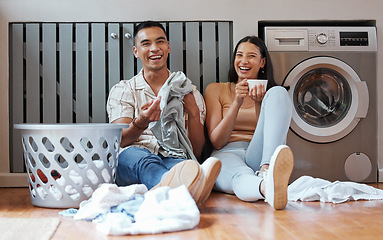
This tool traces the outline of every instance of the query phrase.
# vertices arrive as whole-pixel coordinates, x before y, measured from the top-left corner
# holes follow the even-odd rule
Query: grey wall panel
[[[42,105],[43,119],[43,123],[56,123],[57,121],[56,117],[57,107],[57,98],[56,85],[57,81],[56,76],[56,52],[57,54],[56,45],[56,23],[43,23],[42,26],[42,44],[41,42],[42,50],[42,70],[42,82],[43,88],[42,97],[43,107]]]
[[[132,24],[123,24],[123,36],[124,36],[122,41],[123,49],[123,57],[122,62],[124,70],[123,73],[123,79],[129,79],[134,76],[134,57],[135,59],[133,52],[133,37],[134,25]],[[128,33],[131,37],[129,38],[125,37]]]
[[[75,27],[75,44],[76,48],[75,57],[76,66],[75,79],[75,101],[76,123],[89,123],[90,112],[89,107],[90,103],[89,98],[90,85],[89,83],[90,79],[89,72],[89,24],[85,23],[78,23]]]
[[[12,97],[10,102],[11,104],[10,108],[11,112],[10,115],[12,119],[10,129],[11,134],[10,139],[11,146],[10,147],[10,167],[12,172],[24,172],[24,167],[23,154],[21,142],[21,135],[20,130],[13,129],[13,124],[23,123],[24,113],[23,115],[24,103],[24,94],[23,75],[24,71],[23,66],[24,65],[23,60],[24,59],[23,52],[24,47],[23,38],[23,24],[13,24],[10,30],[11,41],[10,42],[11,52],[10,57],[10,66],[11,70],[10,75],[10,82]]]
[[[72,44],[73,34],[73,27],[71,23],[60,23],[59,26],[59,117],[59,123],[73,123],[73,70],[72,54],[73,48]]]
[[[193,83],[197,88],[198,90],[202,90],[200,88],[200,64],[199,35],[199,23],[197,22],[187,22],[186,25],[186,68],[185,72],[188,77]]]
[[[205,23],[206,22],[202,23],[202,47],[203,63],[202,68],[203,82],[202,86],[203,85],[202,89],[204,90],[208,84],[212,82],[216,82],[216,51],[215,28],[215,23],[213,22],[209,22]]]
[[[40,80],[39,49],[39,36],[40,32],[39,28],[39,24],[35,23],[33,24],[28,24],[26,27],[26,50],[25,54],[26,62],[26,121],[33,123],[40,123]]]
[[[23,24],[14,24],[11,29],[11,33],[10,34],[12,38],[10,43],[11,47],[12,54],[10,54],[11,59],[10,60],[10,64],[11,70],[10,75],[11,79],[10,80],[10,84],[12,88],[12,100],[11,102],[13,107],[12,112],[13,123],[22,123],[23,121],[24,98],[23,94],[24,90],[23,81],[23,74],[24,70],[23,67],[24,63],[23,62],[24,56],[23,51],[24,47],[23,38]]]
[[[134,75],[138,73],[142,68],[143,67],[141,59],[137,58],[135,58],[135,67],[136,65]],[[132,44],[133,47],[135,45],[133,37],[131,40]],[[136,23],[135,26],[136,26],[140,23]],[[132,38],[133,36],[133,29],[132,31]]]
[[[120,45],[119,40],[121,37],[119,34],[119,24],[117,23],[111,23],[109,24],[108,25],[108,65],[107,69],[108,73],[108,90],[120,81]]]
[[[230,59],[232,48],[231,44],[232,40],[231,34],[230,31],[230,23],[228,22],[219,22],[218,25],[218,48],[219,56],[218,60],[219,68],[219,82],[227,82],[228,80],[228,72],[230,64]]]
[[[92,54],[92,85],[91,89],[92,109],[92,123],[103,123],[107,121],[106,116],[106,108],[105,104],[106,100],[106,73],[105,69],[106,65],[105,50],[105,24],[101,23],[94,23],[91,27]]]
[[[169,58],[169,63],[170,61],[169,67],[172,72],[181,71],[183,71],[183,23],[181,22],[176,22],[174,23],[169,23],[169,29],[168,31],[170,43],[171,52]]]

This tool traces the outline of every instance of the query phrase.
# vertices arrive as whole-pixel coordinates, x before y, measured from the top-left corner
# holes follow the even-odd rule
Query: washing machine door
[[[361,118],[365,117],[367,113],[369,104],[369,97],[366,83],[360,79],[354,70],[344,62],[338,59],[331,57],[313,57],[302,62],[295,66],[289,73],[285,79],[283,86],[290,86],[289,93],[294,106],[293,109],[291,128],[294,132],[303,138],[312,142],[325,143],[336,141],[344,137],[352,131],[356,126]]]

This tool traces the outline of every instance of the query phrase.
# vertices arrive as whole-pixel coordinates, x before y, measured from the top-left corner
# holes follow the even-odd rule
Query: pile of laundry
[[[153,234],[178,231],[191,229],[199,224],[200,217],[200,213],[193,199],[187,189],[184,185],[171,189],[167,186],[148,191],[145,185],[141,184],[132,185],[124,187],[119,187],[114,184],[103,184],[95,190],[90,199],[81,202],[79,209],[70,208],[60,212],[61,216],[72,217],[76,220],[85,220],[93,222],[98,230],[106,235],[120,235]]]
[[[330,182],[330,181],[318,178],[314,178],[310,176],[302,176],[296,180],[288,186],[288,201],[313,201],[328,202],[336,204],[345,202],[349,201],[366,200],[383,200],[383,190],[364,184],[352,182],[342,181],[338,181]]]

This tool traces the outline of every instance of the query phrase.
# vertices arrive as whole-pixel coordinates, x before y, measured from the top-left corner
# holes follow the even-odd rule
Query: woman
[[[229,82],[223,83],[212,83],[206,88],[205,97],[207,112],[206,125],[211,142],[215,149],[211,155],[220,159],[222,163],[222,169],[215,185],[215,189],[227,193],[234,194],[243,201],[255,201],[263,199],[276,209],[283,209],[287,203],[287,186],[293,167],[293,156],[291,150],[285,144],[292,111],[291,101],[285,88],[277,85],[274,80],[272,64],[266,47],[262,40],[254,36],[247,36],[239,41],[234,50],[233,59],[229,72]],[[249,90],[247,79],[268,79],[267,86],[255,87]]]

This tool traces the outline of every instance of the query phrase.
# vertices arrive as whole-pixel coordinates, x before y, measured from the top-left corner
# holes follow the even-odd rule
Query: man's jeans
[[[127,186],[133,184],[142,184],[146,185],[148,189],[150,189],[158,184],[161,180],[164,174],[170,170],[173,166],[180,162],[184,161],[185,159],[174,158],[170,157],[165,157],[160,154],[158,155],[152,153],[148,150],[144,148],[131,147],[121,152],[118,158],[118,164],[116,174],[116,184],[120,186]]]

